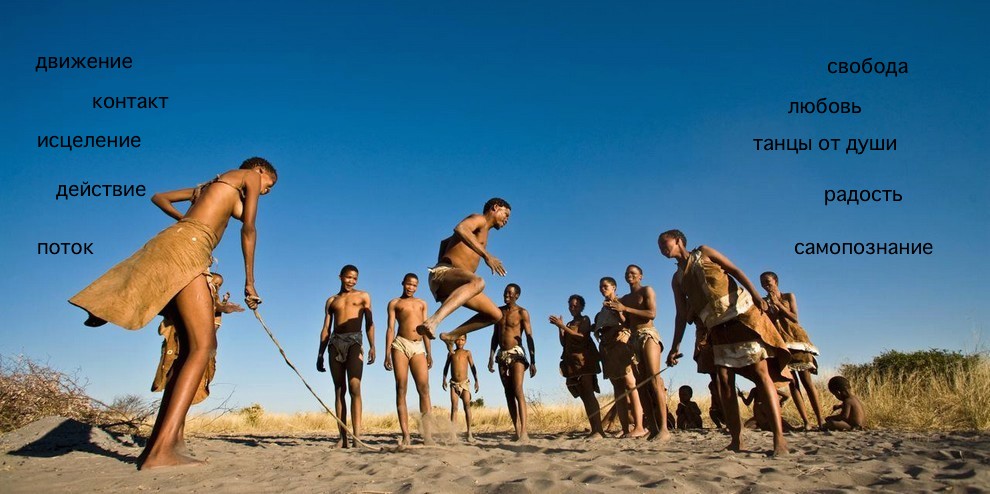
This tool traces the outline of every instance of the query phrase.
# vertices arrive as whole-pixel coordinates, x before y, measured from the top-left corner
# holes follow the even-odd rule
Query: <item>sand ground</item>
[[[681,492],[836,492],[881,490],[903,492],[990,492],[990,435],[971,433],[914,433],[895,431],[866,431],[846,433],[789,433],[792,454],[783,458],[767,458],[772,439],[768,433],[747,432],[744,438],[750,451],[739,453],[722,452],[728,436],[714,430],[680,433],[667,445],[638,440],[607,439],[587,442],[580,433],[536,435],[525,446],[511,442],[509,434],[480,434],[474,444],[465,444],[449,436],[439,436],[446,444],[397,449],[395,434],[368,435],[365,441],[381,451],[331,449],[336,439],[329,435],[216,435],[189,438],[188,447],[206,466],[136,472],[134,461],[142,449],[128,436],[119,437],[68,419],[52,417],[0,436],[0,491],[7,493],[36,492],[280,492],[497,492],[501,493],[556,492],[621,492],[657,488]]]

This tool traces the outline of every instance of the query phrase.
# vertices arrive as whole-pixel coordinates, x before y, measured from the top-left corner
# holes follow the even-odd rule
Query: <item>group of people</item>
[[[241,243],[245,264],[245,303],[253,310],[262,302],[254,286],[255,221],[259,197],[268,193],[278,180],[277,171],[267,160],[255,157],[199,186],[156,194],[151,200],[176,222],[69,300],[87,312],[86,326],[97,326],[110,322],[128,329],[141,329],[158,313],[166,317],[177,344],[164,377],[162,405],[145,449],[138,459],[139,469],[200,463],[186,454],[182,432],[189,406],[201,395],[215,356],[219,315],[239,308],[218,296],[217,285],[211,278],[212,253],[232,217],[241,221]],[[526,374],[536,375],[535,352],[529,313],[517,303],[522,289],[514,283],[505,287],[502,307],[484,295],[485,281],[475,273],[482,260],[498,277],[507,274],[502,262],[487,250],[489,232],[506,226],[512,207],[502,198],[487,200],[480,214],[471,214],[456,225],[452,235],[441,241],[436,265],[429,269],[428,287],[440,307],[430,315],[426,301],[415,297],[420,278],[412,272],[402,278],[402,295],[388,302],[385,367],[395,372],[397,405],[404,445],[410,442],[405,396],[410,373],[417,388],[421,413],[430,413],[428,371],[432,366],[431,341],[438,336],[447,349],[443,387],[450,388],[452,420],[459,402],[463,404],[468,424],[467,438],[472,438],[470,426],[471,371],[477,393],[478,381],[472,354],[465,347],[467,334],[493,324],[488,370],[499,373],[518,440],[526,440],[527,409],[522,385]],[[761,297],[744,273],[719,252],[704,245],[690,251],[680,230],[661,233],[658,243],[661,254],[678,262],[671,284],[676,310],[674,336],[665,364],[673,367],[682,357],[680,346],[687,323],[697,327],[694,355],[699,371],[711,376],[712,403],[729,428],[731,451],[742,447],[735,375],[739,374],[756,383],[758,397],[777,396],[778,383],[787,385],[806,425],[807,416],[798,396],[803,385],[821,427],[848,428],[862,425],[862,410],[844,379],[832,391],[844,401],[841,413],[823,420],[812,379],[817,351],[797,321],[797,304],[793,294],[780,293],[775,273],[764,273],[760,280],[768,295]],[[583,400],[593,436],[603,436],[602,415],[597,399],[599,371],[612,383],[616,399],[614,410],[625,436],[668,440],[667,392],[661,377],[663,344],[654,322],[657,313],[655,291],[643,283],[643,268],[630,264],[624,275],[630,291],[619,298],[615,278],[603,277],[598,285],[604,300],[593,321],[583,314],[586,300],[577,294],[567,299],[571,320],[551,315],[548,321],[558,328],[562,350],[560,369],[573,396]],[[360,387],[364,361],[362,323],[369,339],[368,364],[375,362],[374,327],[369,294],[355,289],[359,269],[348,264],[340,272],[340,291],[326,301],[316,369],[325,372],[324,354],[329,351],[330,371],[334,382],[337,416],[347,421],[346,395],[351,396],[350,415],[354,434],[361,434]],[[786,453],[778,399],[763,399],[776,454]],[[442,321],[460,306],[476,313],[450,332],[435,334]],[[679,416],[693,415],[687,422],[700,424],[700,413],[692,411],[682,393]],[[423,420],[423,439],[432,442],[429,420]],[[341,426],[339,445],[348,446],[347,428]],[[174,207],[179,201],[191,203],[184,214]]]

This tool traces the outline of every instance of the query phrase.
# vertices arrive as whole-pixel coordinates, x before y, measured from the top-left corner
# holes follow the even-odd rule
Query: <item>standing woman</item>
[[[788,365],[800,377],[790,381],[790,389],[793,400],[806,429],[808,428],[808,419],[800,392],[801,385],[803,385],[808,395],[809,401],[816,416],[819,429],[823,424],[818,392],[812,381],[812,374],[817,374],[817,362],[815,358],[819,353],[818,349],[811,343],[808,334],[798,322],[798,309],[795,295],[791,293],[781,293],[778,284],[778,277],[776,273],[768,271],[761,274],[760,281],[767,294],[764,298],[768,305],[767,313],[791,352],[792,360]]]
[[[175,321],[182,347],[186,349],[176,362],[172,379],[167,383],[157,418],[144,452],[138,458],[138,469],[198,464],[202,462],[182,454],[181,429],[192,400],[204,373],[211,354],[216,348],[213,299],[205,274],[212,263],[212,253],[232,217],[242,221],[241,243],[245,266],[245,302],[252,310],[262,302],[254,286],[254,257],[257,234],[255,224],[259,196],[268,193],[277,181],[277,171],[268,161],[256,157],[245,160],[239,169],[227,171],[201,186],[156,194],[151,201],[167,214],[179,221],[159,233],[134,254],[114,267],[68,301],[87,311],[89,317],[83,324],[94,327],[110,322],[127,329],[138,329],[148,324],[157,314],[165,312]],[[192,203],[184,215],[172,205],[183,200]]]
[[[589,317],[582,314],[585,307],[585,299],[579,295],[571,295],[568,300],[568,308],[573,320],[565,324],[560,315],[549,316],[549,322],[558,328],[560,341],[563,348],[561,356],[560,369],[561,373],[566,379],[566,386],[574,398],[581,398],[590,422],[590,438],[603,438],[604,434],[600,413],[600,407],[595,394],[600,392],[597,376],[601,371],[598,350],[592,338],[592,325]]]

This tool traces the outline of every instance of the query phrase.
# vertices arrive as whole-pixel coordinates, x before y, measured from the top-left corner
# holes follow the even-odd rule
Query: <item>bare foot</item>
[[[621,438],[627,439],[631,439],[640,438],[648,435],[650,433],[645,429],[641,428],[632,431],[628,433],[622,435]]]
[[[664,431],[656,434],[652,434],[649,438],[650,441],[657,441],[662,443],[667,442],[671,439],[671,435],[668,430],[664,430]]]
[[[207,462],[198,460],[172,452],[165,454],[148,454],[145,458],[143,462],[139,463],[138,469],[141,470],[160,468],[198,466],[205,464]]]
[[[423,444],[427,446],[432,446],[436,445],[436,443],[432,438],[432,436],[424,436],[423,439]]]
[[[448,353],[453,354],[455,349],[455,338],[451,337],[450,333],[440,333],[440,339],[445,343],[447,347]]]
[[[411,440],[410,436],[406,435],[407,436],[403,436],[399,443],[401,447],[402,446],[410,446],[411,444]]]
[[[526,444],[529,443],[529,436],[526,434],[522,434],[524,435],[518,436],[516,437],[515,442],[522,444]]]
[[[773,457],[780,457],[785,456],[789,454],[789,450],[787,444],[785,440],[782,439],[778,442],[775,441],[774,449],[770,456]]]
[[[587,440],[593,440],[604,439],[605,437],[603,433],[599,432],[591,432],[584,438]]]
[[[741,444],[740,440],[733,439],[725,449],[726,451],[739,452],[742,450]]]
[[[82,323],[86,326],[91,327],[98,327],[103,325],[107,323],[107,321],[87,312],[88,318]]]
[[[466,438],[466,442],[470,443],[474,443],[475,442],[475,438],[474,437],[471,433],[467,433]]]
[[[334,444],[333,448],[336,449],[345,449],[349,448],[348,441],[347,441],[342,437]]]
[[[435,329],[425,323],[423,323],[416,327],[416,331],[421,335],[431,340],[436,338],[435,333]]]

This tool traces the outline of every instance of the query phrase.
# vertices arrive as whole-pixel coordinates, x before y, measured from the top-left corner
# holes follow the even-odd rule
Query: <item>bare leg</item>
[[[522,362],[514,362],[511,366],[510,371],[513,389],[513,395],[516,402],[517,414],[518,420],[516,421],[516,434],[517,440],[523,442],[528,441],[527,424],[527,407],[523,387],[523,383],[526,372],[526,368]]]
[[[809,424],[807,414],[804,405],[800,390],[800,384],[796,375],[795,375],[788,385],[796,408],[803,423],[804,429],[808,429]]]
[[[356,345],[351,347],[346,364],[348,389],[351,400],[351,406],[352,428],[355,438],[361,438],[362,403],[361,390],[361,381],[363,374],[363,360],[361,357],[361,349]]]
[[[471,430],[472,420],[472,413],[470,405],[471,395],[469,390],[465,389],[461,394],[461,398],[463,402],[463,406],[465,411],[465,417],[467,430],[466,434],[466,438],[468,442],[474,442],[474,438]]]
[[[500,362],[497,370],[502,384],[508,410],[511,419],[518,439],[519,426],[518,423],[518,406],[515,393],[513,377],[511,373],[511,369],[505,369]],[[506,375],[506,370],[509,370],[509,376]]]
[[[484,294],[480,293],[464,303],[464,307],[471,309],[479,313],[473,316],[449,333],[442,333],[440,336],[441,340],[447,345],[449,352],[453,352],[454,341],[460,336],[496,323],[501,319],[502,315],[501,309]]]
[[[823,427],[823,421],[821,409],[818,392],[814,385],[811,372],[809,370],[799,371],[798,375],[808,395],[809,401],[817,419],[819,427]]]
[[[741,434],[742,424],[740,418],[740,413],[738,400],[736,396],[735,373],[730,369],[726,367],[717,367],[717,384],[720,397],[720,401],[730,435],[730,443],[726,449],[730,451],[740,451],[742,447],[741,438]]]
[[[441,295],[449,293],[435,313],[426,319],[417,329],[419,333],[431,339],[435,338],[435,331],[441,322],[455,310],[477,295],[482,293],[485,285],[484,280],[472,272],[458,268],[452,268],[445,273],[437,294]]]
[[[450,414],[450,421],[453,423],[456,419],[456,413],[458,405],[458,402],[460,398],[451,385],[450,390],[451,407]]]
[[[643,386],[652,389],[653,403],[645,403],[644,407],[648,406],[655,410],[654,414],[659,428],[657,439],[663,442],[668,441],[671,436],[668,429],[667,418],[668,413],[667,408],[666,391],[659,373],[661,368],[662,348],[653,339],[646,339],[643,351],[644,362],[639,365],[642,375],[641,379],[651,379],[650,383]]]
[[[139,469],[198,464],[203,463],[176,452],[176,448],[181,442],[180,432],[193,397],[205,371],[208,359],[216,347],[216,335],[213,324],[213,299],[204,277],[198,276],[177,294],[174,299],[181,321],[179,328],[184,328],[188,344],[183,352],[185,356],[178,363],[177,374],[165,391],[156,424],[145,450],[139,458]]]
[[[769,374],[766,360],[763,360],[751,366],[753,370],[758,378],[755,382],[760,390],[766,398],[771,415],[772,424],[774,439],[774,445],[773,456],[780,456],[788,454],[788,449],[786,441],[783,435],[783,430],[780,407],[776,387]]]
[[[627,436],[630,432],[630,426],[628,412],[626,403],[626,399],[617,399],[625,390],[625,385],[624,378],[619,379],[613,379],[611,380],[613,387],[613,395],[616,400],[613,405],[619,419],[622,436]]]
[[[408,423],[408,414],[406,400],[406,395],[408,379],[408,373],[409,363],[404,353],[394,349],[389,349],[391,354],[395,379],[396,399],[396,408],[402,437],[401,446],[408,446],[411,442]]]
[[[418,355],[414,355],[409,362],[409,366],[416,386],[419,399],[419,406],[421,417],[420,421],[421,427],[420,433],[423,439],[424,443],[430,445],[434,443],[432,436],[430,417],[432,408],[430,397],[429,379],[428,372],[429,369],[425,353]]]
[[[643,409],[639,398],[639,394],[635,391],[636,384],[636,380],[633,373],[629,371],[624,378],[624,388],[623,392],[628,394],[626,398],[627,402],[627,410],[630,410],[632,414],[632,430],[627,434],[622,437],[637,438],[649,435],[643,426]]]
[[[580,397],[584,405],[585,411],[589,418],[591,431],[588,437],[603,438],[604,434],[600,412],[600,406],[595,396],[594,385],[596,376],[592,375],[586,375],[581,377],[580,383],[581,391]]]
[[[335,403],[335,411],[343,424],[347,425],[347,410],[346,395],[347,391],[346,386],[347,377],[345,364],[337,361],[333,354],[332,350],[329,358],[331,375],[334,383]],[[339,440],[334,446],[340,448],[349,448],[348,429],[343,425],[338,424]]]

